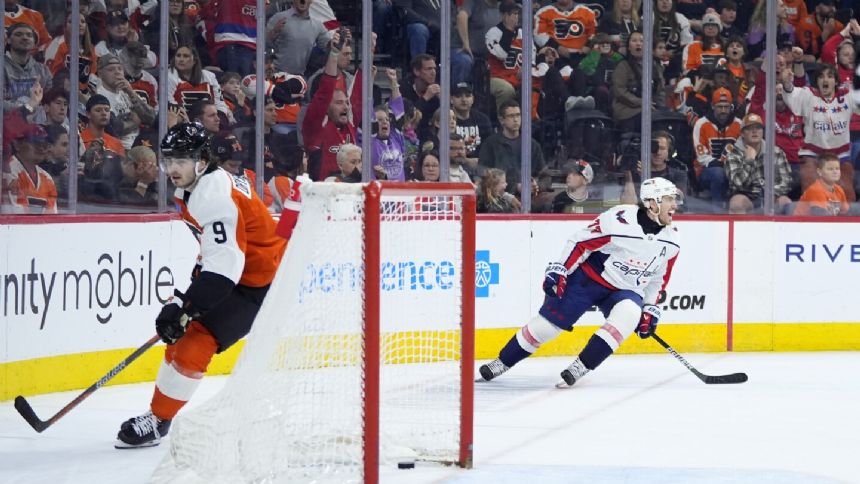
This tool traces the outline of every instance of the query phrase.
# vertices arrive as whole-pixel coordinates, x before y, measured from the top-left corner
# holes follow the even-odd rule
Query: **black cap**
[[[220,134],[214,137],[211,142],[211,150],[215,161],[220,163],[228,160],[237,159],[234,155],[242,152],[242,147],[235,135],[229,133],[227,134]]]
[[[499,8],[500,14],[504,14],[516,11],[521,11],[522,8],[521,5],[511,0],[505,0],[500,3]]]
[[[114,11],[108,12],[106,19],[106,25],[117,25],[129,22],[129,18],[125,12],[121,10]]]
[[[458,96],[465,93],[470,94],[474,93],[471,84],[464,82],[460,82],[455,85],[451,91],[451,95]]]

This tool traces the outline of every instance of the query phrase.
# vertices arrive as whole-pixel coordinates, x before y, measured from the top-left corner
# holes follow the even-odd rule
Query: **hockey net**
[[[474,355],[474,189],[464,184],[372,184],[315,183],[303,191],[303,208],[288,249],[231,376],[217,396],[176,418],[169,437],[169,452],[153,476],[154,482],[376,482],[380,467],[404,461],[433,461],[471,467],[473,359]]]

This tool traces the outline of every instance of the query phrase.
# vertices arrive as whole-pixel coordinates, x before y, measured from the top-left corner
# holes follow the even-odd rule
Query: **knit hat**
[[[702,26],[703,28],[708,25],[714,25],[718,26],[719,30],[722,31],[722,23],[718,14],[711,12],[713,13],[706,13],[702,18]]]

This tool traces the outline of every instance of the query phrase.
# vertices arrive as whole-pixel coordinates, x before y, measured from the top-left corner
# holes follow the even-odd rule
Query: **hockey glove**
[[[645,339],[651,336],[654,332],[661,316],[661,310],[656,306],[647,304],[643,306],[642,313],[639,324],[638,325],[636,331],[640,338]]]
[[[567,269],[562,263],[553,262],[548,265],[545,272],[545,279],[543,285],[543,290],[548,297],[561,298],[564,294],[566,287],[566,281],[568,273]]]
[[[176,302],[172,302],[164,305],[156,319],[156,332],[166,344],[175,344],[185,333],[189,318],[185,310]],[[182,299],[176,299],[181,303]]]

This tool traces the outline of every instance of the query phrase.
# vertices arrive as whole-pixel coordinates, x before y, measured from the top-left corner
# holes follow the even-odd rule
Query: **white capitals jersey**
[[[664,227],[656,234],[645,234],[637,219],[638,205],[619,205],[604,212],[585,228],[576,232],[568,239],[559,262],[564,264],[570,274],[580,267],[595,282],[611,289],[630,290],[642,296],[644,304],[655,304],[661,290],[665,290],[680,249],[680,235],[675,225]]]

